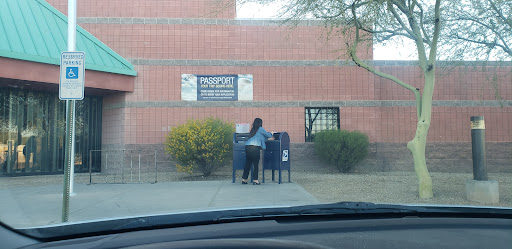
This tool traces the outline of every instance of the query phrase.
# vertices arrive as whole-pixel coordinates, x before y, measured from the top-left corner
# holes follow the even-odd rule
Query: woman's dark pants
[[[258,174],[260,155],[260,151],[261,147],[259,146],[245,146],[246,158],[246,162],[242,178],[247,180],[251,167],[251,165],[254,165],[253,174],[253,180],[258,180]]]

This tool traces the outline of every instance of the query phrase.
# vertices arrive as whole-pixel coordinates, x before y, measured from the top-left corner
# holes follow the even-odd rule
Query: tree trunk
[[[413,158],[415,171],[418,178],[419,184],[419,198],[433,198],[432,182],[426,163],[425,155],[426,139],[428,131],[430,124],[419,121],[417,125],[416,134],[415,138],[407,144],[407,148],[412,152]]]
[[[213,170],[213,167],[211,165],[205,164],[201,167],[202,174],[203,172],[203,177],[207,177],[210,176]]]
[[[425,199],[433,197],[432,182],[426,163],[425,151],[428,133],[431,121],[432,100],[435,81],[435,73],[434,68],[425,72],[425,83],[424,92],[421,101],[421,113],[417,125],[415,136],[407,145],[407,147],[411,152],[413,156],[414,166],[419,183],[419,197]]]

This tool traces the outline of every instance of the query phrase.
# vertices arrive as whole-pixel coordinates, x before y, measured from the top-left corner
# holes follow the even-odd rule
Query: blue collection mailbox
[[[290,158],[289,154],[290,146],[290,140],[287,132],[280,132],[275,134],[274,132],[273,139],[266,142],[266,150],[264,150],[262,173],[263,178],[263,182],[265,182],[265,170],[272,170],[272,181],[274,181],[274,174],[275,170],[279,170],[279,185],[282,181],[282,170],[288,170],[288,179],[290,183]],[[246,160],[245,143],[249,138],[249,133],[233,133],[233,161],[232,182],[235,184],[236,170],[244,170]],[[253,181],[252,175],[253,167],[251,167],[250,177]]]
[[[249,133],[234,133],[233,136],[233,169],[232,178],[233,176],[232,182],[235,183],[235,174],[236,170],[244,170],[246,160],[245,143],[249,138]],[[252,182],[252,167],[250,176]]]
[[[272,181],[274,181],[274,171],[277,170],[279,171],[279,185],[282,181],[282,170],[288,170],[288,179],[290,183],[290,141],[289,136],[287,132],[273,133],[273,140],[266,141],[266,150],[264,151],[263,168],[263,183],[265,180],[265,170],[272,170]]]

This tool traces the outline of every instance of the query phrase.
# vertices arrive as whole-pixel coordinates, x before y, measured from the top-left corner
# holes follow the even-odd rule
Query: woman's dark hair
[[[248,137],[253,137],[256,133],[261,126],[262,128],[262,119],[258,118],[256,118],[253,123],[252,126],[250,133],[250,136]]]

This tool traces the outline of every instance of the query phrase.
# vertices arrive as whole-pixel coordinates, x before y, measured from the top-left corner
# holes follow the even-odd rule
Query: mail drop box
[[[232,180],[234,184],[235,182],[235,176],[236,170],[244,170],[246,160],[245,143],[249,138],[250,133],[234,133],[233,136],[233,171],[232,175],[233,179]],[[250,174],[251,176],[251,181],[252,179],[252,174]],[[252,173],[252,168],[251,171]]]
[[[273,139],[266,142],[266,150],[264,151],[263,166],[263,183],[265,180],[265,170],[272,170],[272,181],[274,181],[274,173],[277,169],[279,172],[279,184],[283,183],[282,182],[282,171],[288,171],[288,181],[291,182],[290,175],[290,140],[289,136],[287,132],[277,132],[273,134]]]

